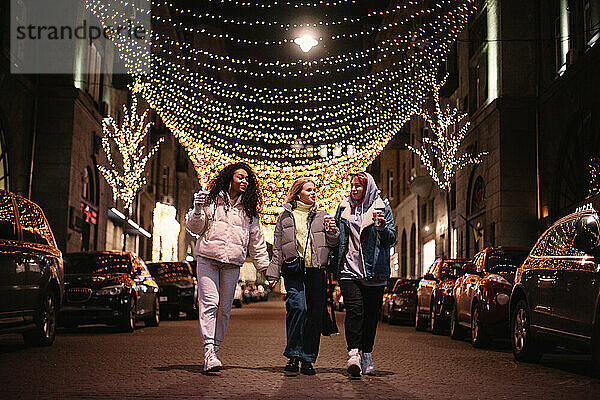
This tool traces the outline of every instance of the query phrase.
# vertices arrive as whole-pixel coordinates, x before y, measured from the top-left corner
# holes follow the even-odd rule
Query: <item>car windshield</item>
[[[394,291],[397,294],[403,292],[413,291],[417,289],[418,285],[418,281],[414,281],[410,280],[412,281],[403,281],[397,284]]]
[[[448,261],[443,263],[442,268],[439,276],[443,279],[448,278],[457,278],[463,274],[463,266],[466,262]]]
[[[125,273],[131,273],[132,269],[130,257],[128,255],[116,254],[66,254],[64,257],[64,268],[65,274],[102,274]]]
[[[524,250],[497,250],[487,255],[485,268],[489,272],[495,273],[506,272],[515,272],[518,266],[524,261],[528,254],[528,251]]]
[[[180,263],[149,263],[147,265],[150,271],[152,276],[157,277],[185,277],[190,276],[191,273],[189,268],[186,264]]]

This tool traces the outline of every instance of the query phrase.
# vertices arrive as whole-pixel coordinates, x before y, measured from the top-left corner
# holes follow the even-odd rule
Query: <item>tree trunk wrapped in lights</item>
[[[466,153],[458,154],[470,124],[467,120],[459,130],[455,128],[466,118],[466,114],[458,114],[457,108],[452,109],[448,104],[444,110],[440,104],[439,91],[446,84],[447,74],[440,83],[433,83],[435,107],[434,116],[424,112],[420,113],[431,129],[432,137],[424,137],[420,147],[407,146],[410,150],[417,154],[431,177],[442,190],[449,192],[456,172],[468,165],[480,163],[487,152],[481,152],[477,154]],[[437,161],[439,168],[435,168],[433,160]],[[455,129],[450,129],[453,125]]]
[[[103,124],[103,131],[102,146],[108,161],[108,167],[98,166],[100,171],[112,189],[114,199],[121,199],[124,203],[126,209],[131,213],[131,207],[137,193],[147,182],[145,174],[145,168],[150,158],[155,154],[164,138],[160,138],[151,150],[145,154],[145,142],[152,123],[146,121],[148,109],[140,116],[137,112],[137,97],[135,89],[130,109],[123,105],[124,117],[123,123],[119,127],[111,116],[104,119]]]

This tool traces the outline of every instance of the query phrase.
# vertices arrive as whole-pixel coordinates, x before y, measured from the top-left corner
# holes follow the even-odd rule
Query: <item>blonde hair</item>
[[[310,177],[300,177],[295,180],[292,184],[288,191],[287,196],[285,202],[288,203],[293,203],[293,201],[298,200],[298,195],[306,183],[312,183],[316,186],[315,180]]]

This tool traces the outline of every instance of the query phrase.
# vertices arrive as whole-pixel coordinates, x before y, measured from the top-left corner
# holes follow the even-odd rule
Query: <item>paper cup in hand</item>
[[[207,191],[202,190],[194,194],[194,205],[198,207],[202,207],[205,204],[208,193],[208,191]]]
[[[330,216],[331,215],[327,215],[325,216],[324,217],[324,226],[326,230],[330,230],[334,228],[334,224],[335,222],[334,217]]]

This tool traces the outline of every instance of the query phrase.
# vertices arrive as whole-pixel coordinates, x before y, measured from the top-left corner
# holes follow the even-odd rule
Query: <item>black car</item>
[[[537,361],[544,351],[556,345],[592,353],[595,367],[600,371],[600,271],[600,221],[596,211],[584,211],[572,214],[559,220],[541,236],[522,265],[517,270],[515,277],[515,284],[510,297],[510,327],[512,347],[515,358],[519,361]]]
[[[64,255],[65,283],[65,294],[61,314],[61,322],[70,329],[82,324],[99,323],[118,326],[123,332],[134,332],[136,321],[143,320],[147,326],[159,326],[159,313],[158,287],[143,261],[136,254],[125,252],[88,252],[86,253],[69,253]]]
[[[412,323],[415,319],[417,294],[417,290],[420,279],[400,279],[396,281],[390,293],[384,297],[384,302],[382,305],[382,320],[391,323],[389,324],[404,323]]]
[[[62,299],[63,289],[63,262],[61,254],[57,247],[52,231],[40,207],[27,199],[0,189],[0,333],[8,333],[21,332],[27,345],[51,345],[55,339],[57,313]]]
[[[151,274],[157,283],[159,288],[159,298],[161,319],[173,318],[177,318],[181,311],[185,313],[188,319],[198,319],[197,283],[190,266],[187,262],[160,262],[147,264]]]

